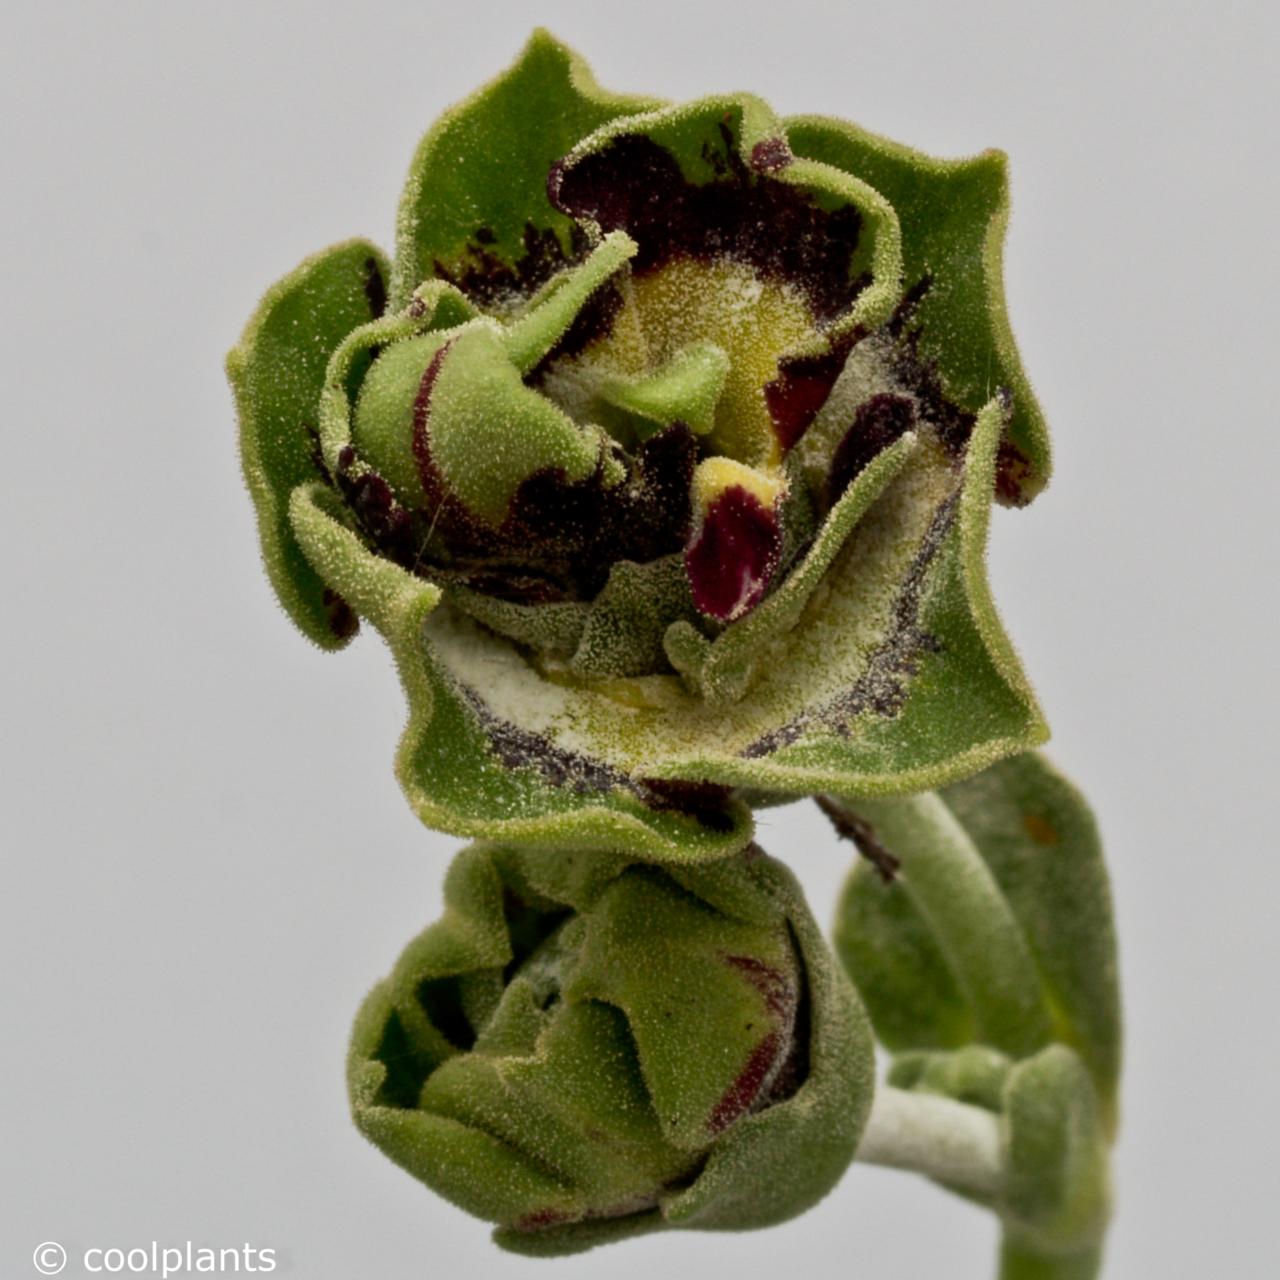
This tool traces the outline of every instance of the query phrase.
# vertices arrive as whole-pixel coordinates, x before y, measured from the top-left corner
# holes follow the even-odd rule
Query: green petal
[[[321,477],[316,461],[319,400],[329,357],[350,332],[381,313],[387,268],[379,249],[363,240],[352,240],[311,257],[268,291],[226,362],[239,413],[241,455],[246,481],[256,509],[263,555],[270,580],[283,606],[303,633],[325,649],[341,648],[354,634],[355,618],[302,554],[288,522],[288,499],[295,487]]]
[[[355,1123],[377,1146],[431,1187],[476,1215],[502,1223],[497,1243],[520,1252],[560,1255],[661,1227],[740,1229],[771,1224],[801,1212],[833,1186],[853,1156],[871,1101],[873,1056],[869,1025],[810,914],[794,877],[761,854],[667,873],[617,855],[485,845],[462,850],[445,880],[445,915],[405,949],[390,980],[376,987],[357,1016],[348,1063],[348,1084]],[[778,1088],[768,1105],[716,1127],[701,1123],[743,1067],[738,1058],[772,1028],[780,1032],[773,1059],[798,1030],[808,1038],[786,1077],[749,1077],[753,1089]],[[477,1013],[464,1008],[467,984],[492,977],[505,987],[498,1001]]]
[[[902,467],[852,530],[796,624],[760,646],[754,683],[731,704],[710,702],[674,675],[586,680],[552,661],[531,662],[500,638],[447,606],[434,613],[424,633],[443,703],[452,692],[475,712],[470,718],[445,715],[411,758],[402,755],[402,774],[420,794],[439,788],[455,762],[474,758],[455,749],[453,734],[517,739],[569,780],[591,769],[607,795],[619,779],[709,783],[784,793],[890,794],[944,784],[1044,740],[1044,722],[989,599],[983,563],[996,445],[1003,417],[995,402],[979,418],[961,480],[936,446],[907,461],[894,452],[870,469],[865,483],[873,491],[898,464]],[[514,781],[493,780],[489,800],[477,793],[475,804],[494,821],[503,818],[498,787],[514,800]],[[686,669],[706,663],[706,652],[674,652],[667,632],[667,654]],[[855,513],[861,501],[857,485],[847,499]],[[778,611],[794,607],[784,594]],[[813,554],[828,554],[821,540]]]
[[[358,613],[381,631],[395,658],[409,705],[409,720],[397,756],[397,774],[410,804],[426,825],[454,834],[518,840],[540,847],[610,849],[631,852],[659,861],[692,862],[723,857],[745,846],[753,830],[750,811],[740,803],[730,802],[708,823],[677,809],[660,807],[662,797],[649,795],[637,777],[539,739],[531,727],[495,718],[475,688],[462,685],[441,657],[439,636],[467,632],[476,635],[481,661],[516,663],[539,688],[546,684],[505,641],[481,632],[463,615],[441,604],[441,590],[373,553],[340,520],[330,491],[316,486],[296,491],[291,505],[293,526],[307,555]],[[444,633],[435,628],[436,617],[448,621]],[[501,673],[491,670],[490,678],[503,684]]]
[[[721,704],[738,701],[745,693],[763,661],[769,660],[771,646],[783,641],[801,619],[804,610],[854,528],[916,450],[916,437],[911,433],[884,450],[861,473],[829,514],[800,563],[791,569],[781,586],[741,620],[727,626],[715,640],[698,645],[699,636],[688,622],[672,624],[676,634],[667,633],[668,656],[686,678],[708,701]],[[692,662],[684,654],[697,655]]]
[[[516,268],[527,253],[526,230],[554,236],[567,256],[573,222],[552,208],[545,193],[548,174],[555,161],[606,120],[654,107],[654,99],[608,93],[599,87],[584,62],[545,31],[536,30],[512,68],[444,115],[424,138],[414,158],[399,208],[395,262],[390,292],[393,308],[403,307],[419,283],[444,271],[458,277],[488,254],[504,267]]]
[[[907,464],[854,530],[824,579],[821,599],[806,607],[800,622],[756,659],[761,669],[756,683],[733,706],[708,710],[708,745],[652,766],[655,777],[699,777],[749,789],[801,795],[828,792],[848,797],[902,793],[944,784],[1042,742],[1048,734],[1038,705],[993,606],[985,572],[985,551],[997,444],[1003,416],[997,401],[978,415],[957,499],[948,467],[926,458]],[[749,741],[734,742],[737,724],[755,725]],[[698,662],[700,654],[671,654],[673,661]],[[795,707],[781,715],[768,704]],[[651,730],[651,744],[662,743],[657,731]]]
[[[643,1077],[665,1137],[677,1147],[696,1151],[706,1147],[718,1109],[758,1051],[769,1048],[766,1038],[790,1033],[799,984],[797,965],[779,912],[770,930],[709,915],[705,906],[671,886],[641,879],[611,885],[592,910],[579,963],[566,993],[570,998],[600,1000],[624,1010],[633,1034]],[[689,1053],[690,1046],[716,1045],[716,1053]],[[768,990],[750,980],[758,974],[770,975]],[[749,971],[733,964],[750,961]]]
[[[404,1099],[394,1103],[387,1093],[389,1069],[383,1060],[388,1029],[397,1025],[385,982],[374,989],[362,1006],[355,1025],[347,1061],[347,1078],[353,1118],[362,1135],[418,1180],[477,1216],[490,1221],[512,1220],[550,1203],[572,1207],[572,1194],[564,1181],[492,1134],[450,1118],[414,1109],[416,1101]]]
[[[694,1186],[664,1202],[663,1212],[672,1224],[691,1228],[736,1230],[782,1222],[808,1209],[834,1187],[843,1174],[862,1134],[874,1093],[874,1055],[869,1024],[860,1002],[831,958],[831,954],[792,874],[778,863],[768,859],[758,872],[781,901],[794,904],[787,915],[803,960],[811,1005],[808,1079],[795,1095],[739,1122],[712,1154]]]
[[[448,488],[470,512],[494,528],[502,527],[521,484],[538,471],[556,471],[572,483],[586,479],[598,466],[605,439],[598,430],[576,424],[552,402],[525,385],[503,349],[502,338],[483,322],[477,322],[454,337],[440,364],[431,399],[430,436],[432,457]]]
[[[663,635],[673,620],[696,618],[681,557],[675,554],[642,564],[626,560],[615,562],[604,587],[592,602],[570,669],[575,676],[604,679],[634,676],[660,667],[663,651]]]
[[[1088,1066],[1108,1130],[1114,1132],[1121,1046],[1121,1028],[1114,927],[1107,877],[1094,821],[1081,795],[1037,754],[1028,752],[929,797],[858,803],[856,810],[904,863],[901,880],[886,886],[865,863],[856,866],[842,895],[835,945],[866,1001],[881,1040],[892,1049],[954,1048],[978,1038],[1018,1054],[1053,1040],[1069,1045]],[[912,878],[913,858],[931,849],[912,847],[913,831],[926,840],[917,812],[926,801],[956,837],[947,867],[938,867],[938,907],[929,896],[929,884]],[[1034,979],[1039,1009],[1028,1014],[1023,999],[1006,1004],[1007,1015],[982,1009],[1001,997],[1007,978],[1020,992],[1027,978]],[[928,837],[935,857],[942,851],[936,836]],[[1019,1044],[1021,1028],[1030,1033],[1033,1044]],[[967,914],[959,908],[972,899],[976,905]]]
[[[791,144],[796,153],[852,173],[883,194],[900,219],[906,287],[912,288],[927,275],[933,279],[916,312],[922,354],[937,361],[951,399],[976,412],[1000,386],[1012,391],[1014,406],[1007,437],[1023,459],[1007,458],[1001,474],[1001,497],[1018,505],[1031,500],[1047,483],[1051,468],[1050,444],[1044,417],[1020,361],[1006,312],[1002,265],[1003,243],[1009,210],[1006,158],[994,150],[964,161],[939,161],[835,119],[801,116],[784,121]]]

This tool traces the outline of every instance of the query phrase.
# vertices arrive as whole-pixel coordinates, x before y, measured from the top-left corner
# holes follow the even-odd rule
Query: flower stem
[[[1094,1280],[1100,1274],[1103,1253],[1099,1247],[1079,1253],[1066,1255],[1054,1255],[1038,1252],[1006,1237],[1002,1242],[1000,1263],[999,1280]]]
[[[997,1196],[1003,1184],[1003,1176],[999,1121],[990,1111],[939,1096],[910,1092],[883,1085],[877,1088],[868,1122],[856,1154],[858,1161],[915,1171],[980,1197]]]

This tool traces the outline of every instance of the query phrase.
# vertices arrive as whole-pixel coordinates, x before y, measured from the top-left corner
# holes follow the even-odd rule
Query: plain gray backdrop
[[[85,1248],[183,1243],[276,1248],[284,1274],[310,1280],[431,1277],[844,1275],[886,1280],[989,1276],[996,1232],[984,1214],[907,1175],[855,1167],[825,1203],[790,1225],[753,1235],[666,1234],[549,1266],[499,1254],[482,1225],[437,1200],[360,1140],[347,1119],[342,1070],[347,1027],[361,996],[438,907],[441,873],[456,842],[419,828],[390,773],[403,707],[388,659],[375,637],[325,657],[292,632],[263,579],[221,362],[264,287],[311,250],[356,233],[390,244],[397,191],[418,136],[441,110],[508,63],[538,21],[587,54],[604,85],[683,98],[743,87],[782,110],[833,113],[944,156],[1000,145],[1011,155],[1014,207],[1006,264],[1011,317],[1056,437],[1057,478],[1031,509],[996,514],[991,559],[997,599],[1055,726],[1051,751],[1096,803],[1115,876],[1128,1021],[1127,1079],[1109,1280],[1277,1276],[1277,864],[1269,805],[1275,795],[1276,19],[1264,4],[782,3],[415,4],[6,4],[0,67],[3,163],[4,627],[2,635],[3,1037],[0,1275],[33,1276],[31,1249],[50,1238],[67,1246],[74,1276]],[[764,814],[763,842],[797,867],[824,919],[849,861],[810,806]]]

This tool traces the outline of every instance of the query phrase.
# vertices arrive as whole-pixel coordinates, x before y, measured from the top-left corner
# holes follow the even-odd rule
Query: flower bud
[[[829,1190],[852,1157],[870,1101],[872,1067],[868,1034],[856,998],[834,966],[791,876],[759,852],[695,871],[664,871],[611,855],[568,855],[476,844],[459,855],[446,880],[444,917],[409,945],[390,978],[373,990],[357,1021],[348,1065],[355,1122],[376,1145],[434,1190],[499,1227],[498,1242],[524,1252],[568,1252],[625,1235],[672,1226],[735,1228],[766,1225],[797,1214]]]

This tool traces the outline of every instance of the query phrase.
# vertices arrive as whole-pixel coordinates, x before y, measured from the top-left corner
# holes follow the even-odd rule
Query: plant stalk
[[[826,796],[829,805],[859,821],[870,821],[876,837],[900,865],[899,883],[930,927],[976,1019],[978,1039],[1014,1057],[1025,1056],[1046,1045],[1051,1035],[1038,975],[1024,935],[994,877],[967,834],[938,795],[931,793],[918,796],[860,800],[854,804]]]
[[[1003,1165],[998,1117],[987,1110],[939,1096],[911,1092],[883,1085],[877,1088],[866,1127],[855,1157],[858,1161],[914,1171],[981,1197],[997,1197],[1003,1186]]]
[[[1093,1248],[1080,1253],[1064,1255],[1042,1253],[1006,1236],[1002,1241],[1000,1263],[999,1280],[1095,1280],[1102,1270],[1102,1248]]]

